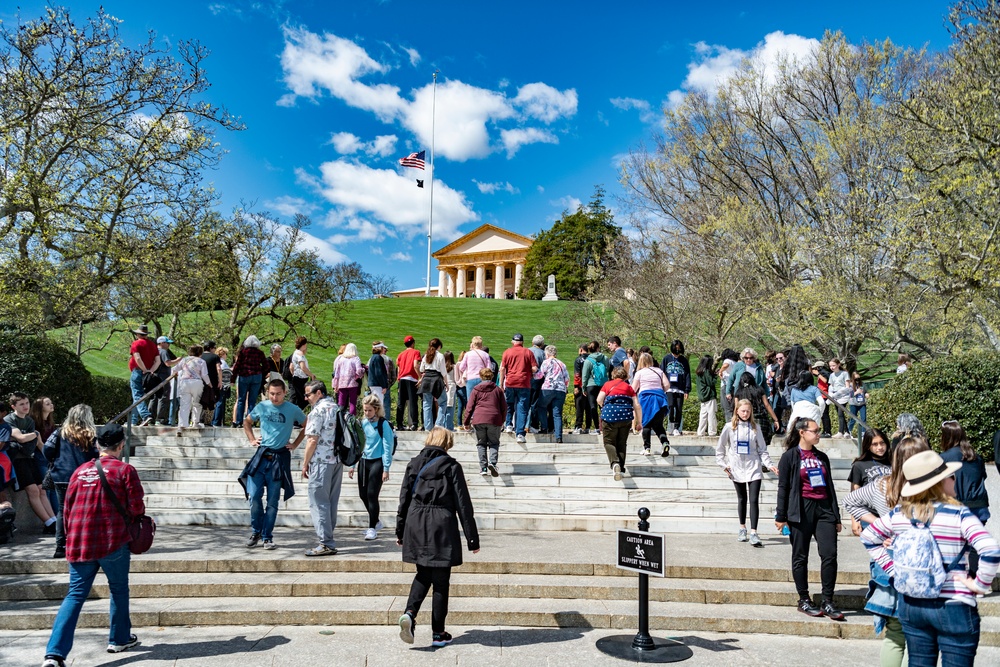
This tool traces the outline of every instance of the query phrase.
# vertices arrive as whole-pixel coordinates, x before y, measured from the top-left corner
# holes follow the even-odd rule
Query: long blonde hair
[[[751,430],[755,431],[757,426],[753,416],[753,407],[752,402],[746,399],[740,399],[734,407],[731,425],[732,430],[736,429],[740,421],[741,421],[737,414],[739,408],[745,404],[750,407],[750,417],[749,422]]]
[[[88,404],[79,404],[70,408],[61,427],[61,435],[83,451],[89,451],[92,447],[97,434],[92,409]]]
[[[942,480],[933,486],[913,496],[901,498],[901,512],[909,518],[926,524],[931,521],[935,513],[934,503],[938,502],[951,505],[962,505],[959,501],[945,493]]]

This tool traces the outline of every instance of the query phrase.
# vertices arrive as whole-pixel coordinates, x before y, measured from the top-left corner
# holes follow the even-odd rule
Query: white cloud
[[[713,99],[719,87],[736,73],[744,60],[750,59],[758,70],[764,73],[766,80],[773,81],[777,76],[779,65],[784,61],[803,62],[814,56],[819,43],[816,39],[776,31],[770,33],[749,52],[701,42],[695,43],[696,60],[688,64],[688,74],[681,86],[681,90],[670,91],[667,100],[668,105],[675,106],[681,102],[686,92],[701,92]]]
[[[549,205],[558,206],[563,210],[568,211],[571,213],[575,213],[583,204],[581,200],[575,197],[569,196],[565,196],[557,200],[551,200]]]
[[[315,250],[320,259],[329,264],[334,264],[349,261],[349,257],[334,247],[335,241],[321,239],[304,231],[300,231],[301,238],[298,246],[300,249]]]
[[[285,27],[284,32],[285,46],[281,57],[285,83],[290,92],[279,99],[278,104],[291,107],[298,97],[315,99],[327,93],[353,107],[371,112],[385,123],[398,123],[414,134],[420,145],[429,146],[431,142],[431,111],[433,87],[430,83],[410,91],[408,98],[402,95],[399,87],[372,79],[389,76],[393,67],[375,59],[363,48],[354,42],[329,33],[320,35],[301,28]],[[502,84],[499,91],[476,87],[457,80],[449,80],[438,84],[436,91],[436,127],[449,129],[447,133],[437,132],[435,149],[438,155],[456,161],[485,157],[502,146],[512,156],[521,145],[534,142],[557,143],[554,135],[536,129],[508,128],[507,132],[521,131],[497,143],[491,140],[491,132],[502,121],[511,121],[516,124],[529,117],[547,123],[576,114],[578,100],[575,89],[559,90],[541,82],[531,83],[521,87],[513,99],[507,97]],[[420,55],[411,49],[405,49],[412,62]]]
[[[541,185],[538,185],[537,188],[536,187],[538,193],[540,193],[540,194],[545,192],[545,188]]]
[[[384,157],[390,155],[394,152],[398,139],[397,135],[380,135],[370,142],[362,142],[358,136],[348,132],[339,132],[332,135],[330,141],[339,154],[352,154],[362,151],[371,156],[379,156]]]
[[[481,193],[488,194],[493,194],[499,191],[504,191],[513,194],[519,194],[520,192],[518,188],[514,187],[511,183],[507,182],[486,183],[477,181],[476,179],[472,179],[477,186]]]
[[[360,138],[353,134],[348,132],[339,132],[332,135],[330,140],[337,152],[341,154],[352,154],[358,151],[363,146]]]
[[[519,129],[505,130],[501,131],[501,140],[506,151],[509,160],[522,146],[533,143],[545,143],[558,144],[558,138],[548,130],[544,130],[537,128],[517,128]]]
[[[550,123],[562,117],[571,117],[577,112],[578,97],[575,89],[560,91],[544,83],[536,82],[522,86],[514,100],[514,104],[526,115],[542,121],[546,123]]]
[[[300,180],[315,187],[337,209],[328,216],[326,223],[358,232],[359,237],[373,240],[380,235],[411,237],[424,231],[428,215],[428,197],[426,189],[417,188],[412,179],[387,169],[374,169],[369,166],[337,160],[320,165],[321,178],[317,179],[300,171]],[[434,211],[435,238],[453,240],[459,236],[458,226],[479,219],[462,193],[437,180],[435,184]],[[370,227],[371,223],[381,223],[383,227]]]
[[[285,217],[293,217],[297,214],[309,215],[317,210],[317,206],[299,197],[286,196],[282,196],[275,199],[263,202],[265,207]]]
[[[389,256],[389,260],[393,261],[404,262],[408,262],[412,261],[412,256],[408,253],[396,252]]]
[[[411,66],[415,66],[421,61],[421,57],[418,51],[414,48],[404,48],[404,51],[408,54],[410,61]]]
[[[383,255],[383,251],[382,247],[378,246],[373,246],[369,248],[369,252],[374,255],[381,256]]]
[[[639,111],[640,120],[645,123],[653,122],[657,119],[657,115],[654,111],[651,104],[646,100],[628,97],[620,98],[610,98],[611,104],[618,109],[624,111],[635,110]]]

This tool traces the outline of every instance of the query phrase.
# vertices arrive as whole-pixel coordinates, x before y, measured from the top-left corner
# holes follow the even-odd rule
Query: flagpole
[[[425,296],[429,297],[431,290],[432,233],[433,227],[433,194],[435,175],[434,170],[435,148],[435,117],[436,95],[436,82],[438,71],[435,71],[433,75],[432,94],[432,133],[430,167],[430,200],[429,215],[427,237],[427,262],[426,285]],[[438,296],[440,296],[444,286],[438,285]]]

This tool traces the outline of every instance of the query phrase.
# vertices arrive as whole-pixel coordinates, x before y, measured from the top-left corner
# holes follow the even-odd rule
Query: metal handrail
[[[125,448],[123,458],[125,462],[129,461],[132,437],[132,425],[130,416],[136,407],[148,400],[152,396],[177,377],[178,373],[176,371],[169,376],[155,387],[136,400],[126,409],[111,419],[108,423],[113,423],[117,422],[124,417],[129,417],[126,423],[126,427]]]

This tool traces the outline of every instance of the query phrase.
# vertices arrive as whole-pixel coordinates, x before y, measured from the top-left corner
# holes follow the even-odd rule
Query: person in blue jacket
[[[43,447],[43,453],[52,466],[51,476],[58,499],[56,520],[56,545],[53,557],[59,559],[65,558],[66,535],[63,514],[63,506],[70,479],[78,467],[84,463],[99,458],[99,452],[96,440],[97,435],[92,408],[85,404],[79,404],[70,408],[62,425],[50,435]]]
[[[377,539],[379,530],[383,527],[380,517],[380,505],[379,496],[383,483],[389,480],[394,448],[395,437],[390,424],[385,417],[385,410],[377,396],[371,394],[364,398],[362,404],[364,416],[361,423],[365,433],[365,446],[357,465],[359,470],[358,483],[360,497],[369,514],[369,526],[365,532],[364,539],[369,541]],[[353,466],[349,471],[349,477],[353,479],[356,470]]]
[[[727,400],[732,400],[735,390],[739,385],[740,378],[744,372],[749,372],[753,374],[756,384],[765,389],[765,397],[769,396],[764,365],[759,363],[756,351],[748,347],[743,350],[741,356],[741,360],[735,364],[726,382],[725,392]]]

